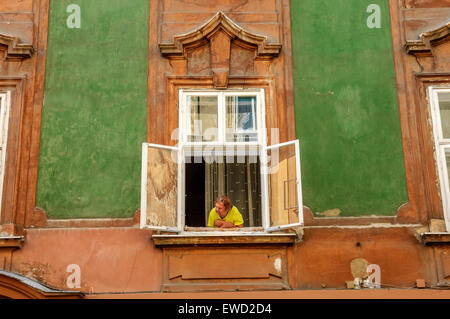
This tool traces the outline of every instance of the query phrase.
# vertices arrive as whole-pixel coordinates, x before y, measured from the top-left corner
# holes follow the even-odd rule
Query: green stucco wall
[[[291,13],[296,119],[296,132],[301,144],[301,161],[304,204],[316,212],[337,208],[342,210],[341,216],[370,215],[394,215],[401,204],[408,201],[405,176],[396,90],[388,5],[388,0],[292,0]],[[381,9],[381,28],[369,29],[366,22],[371,13],[366,12],[369,4],[378,4]]]
[[[49,33],[40,151],[36,205],[44,209],[49,218],[118,217],[131,217],[140,204],[141,143],[146,141],[146,116],[148,57],[148,0],[52,0],[50,4]],[[81,28],[69,29],[65,21],[71,15],[65,11],[69,4],[78,4],[81,9]]]

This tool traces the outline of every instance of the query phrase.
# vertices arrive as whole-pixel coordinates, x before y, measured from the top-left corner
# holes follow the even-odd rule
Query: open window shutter
[[[141,219],[140,224],[141,228],[146,228],[174,232],[181,232],[180,207],[179,198],[180,166],[179,151],[178,147],[174,147],[155,144],[143,143],[142,166],[141,206]]]
[[[299,141],[295,140],[284,143],[266,147],[266,154],[268,161],[264,168],[265,178],[265,193],[267,197],[266,201],[268,210],[266,214],[266,231],[270,232],[282,229],[303,225],[303,208],[301,184],[300,161],[300,154]]]

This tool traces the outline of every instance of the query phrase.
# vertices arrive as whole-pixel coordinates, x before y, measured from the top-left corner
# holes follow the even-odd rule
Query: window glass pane
[[[441,124],[442,128],[443,138],[450,138],[450,92],[441,92],[439,93],[438,94],[439,105],[441,120]]]
[[[297,178],[298,180],[296,165],[297,159],[294,144],[276,148],[268,151],[269,161],[268,166],[269,198],[270,220],[270,226],[277,226],[295,223],[299,223],[299,202],[297,194]]]
[[[227,141],[231,142],[235,141],[240,142],[253,141],[257,141],[256,100],[256,96],[226,96],[226,135]]]
[[[192,142],[210,142],[218,140],[218,100],[217,96],[188,96],[188,110],[189,116],[187,116],[187,126],[188,130],[187,135],[187,141]]]

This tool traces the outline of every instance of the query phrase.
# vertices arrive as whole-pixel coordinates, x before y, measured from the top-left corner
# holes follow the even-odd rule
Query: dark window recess
[[[190,161],[186,161],[185,168],[185,215],[185,224],[194,227],[206,227],[205,220],[205,164],[204,160],[200,163],[194,163],[194,157]]]
[[[216,197],[223,194],[229,196],[232,202],[242,214],[244,221],[244,227],[255,227],[262,226],[261,201],[261,181],[259,157],[243,156],[239,158],[235,155],[233,159],[222,157],[218,160],[206,163],[204,159],[194,158],[186,158],[185,171],[185,218],[187,226],[196,227],[206,227],[207,221],[210,210],[214,207],[214,201]]]

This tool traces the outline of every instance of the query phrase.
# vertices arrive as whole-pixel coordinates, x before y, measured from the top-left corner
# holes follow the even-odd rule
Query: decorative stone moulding
[[[255,51],[255,55],[254,60],[270,60],[280,54],[282,45],[277,43],[269,43],[268,37],[255,34],[245,30],[234,22],[222,12],[219,11],[208,21],[191,32],[174,36],[172,43],[160,43],[159,46],[161,54],[171,60],[188,60],[187,50],[202,46],[209,45],[211,53],[211,72],[213,76],[213,80],[215,88],[226,88],[228,84],[228,78],[230,66],[230,61],[231,43],[235,44],[245,49]]]
[[[419,40],[408,40],[406,43],[406,50],[408,54],[421,54],[432,55],[432,47],[437,45],[445,41],[449,40],[450,34],[450,20],[442,26],[436,29],[426,32],[422,33]]]
[[[31,57],[34,51],[34,47],[30,44],[20,43],[20,41],[17,37],[13,37],[2,34],[0,34],[0,46],[6,47],[5,60],[10,61],[21,61]]]
[[[195,30],[185,34],[174,36],[174,39],[172,43],[163,43],[159,44],[162,55],[171,58],[186,58],[186,48],[189,48],[203,45],[206,39],[211,39],[217,31],[221,31],[228,35],[233,41],[238,41],[241,45],[245,45],[257,48],[256,59],[270,59],[280,54],[282,45],[280,44],[269,44],[266,36],[257,35],[245,30],[234,22],[222,12],[218,12],[217,14],[204,24]]]

